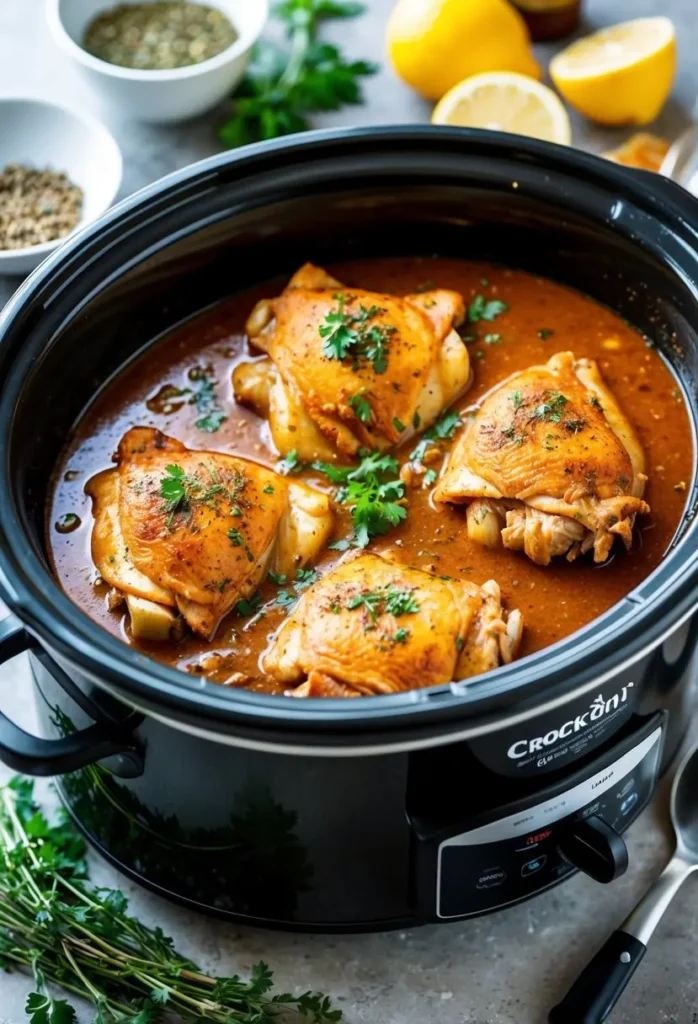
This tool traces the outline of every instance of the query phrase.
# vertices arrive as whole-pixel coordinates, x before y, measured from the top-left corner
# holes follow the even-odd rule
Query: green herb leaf
[[[231,541],[234,546],[240,546],[244,543],[244,539],[241,533],[235,528],[232,528],[227,531],[227,536]]]
[[[33,992],[29,994],[25,1005],[25,1009],[31,1024],[77,1024],[77,1018],[74,1010],[65,1000],[54,1000],[48,995]]]
[[[453,410],[447,410],[432,427],[425,431],[421,439],[410,455],[410,459],[416,462],[422,461],[428,449],[440,442],[451,440],[462,421],[460,414]]]
[[[357,313],[345,313],[345,297],[341,294],[337,294],[338,307],[327,314],[319,329],[320,336],[323,340],[322,352],[325,358],[342,360],[351,355],[354,360],[354,369],[359,369],[359,359],[364,358],[371,362],[375,373],[382,374],[387,370],[388,348],[391,335],[396,332],[392,325],[378,324],[369,325],[369,321],[386,311],[377,306],[367,307],[361,304]]]
[[[332,482],[343,485],[336,495],[338,501],[351,508],[356,542],[360,547],[366,547],[372,537],[386,534],[406,518],[406,510],[398,502],[404,498],[405,486],[397,476],[399,465],[394,456],[374,452],[362,457],[358,467],[338,467],[328,463],[314,462],[313,468],[325,474]]]
[[[372,409],[370,403],[363,395],[363,393],[358,393],[349,398],[349,405],[357,417],[361,422],[368,423],[372,421]]]
[[[486,300],[483,295],[477,294],[468,306],[467,317],[469,323],[474,323],[480,321],[485,321],[490,322],[503,313],[509,308],[505,303],[497,299]]]
[[[261,607],[263,602],[262,596],[259,592],[255,592],[251,597],[242,599],[237,602],[234,608],[236,614],[240,617],[245,618],[257,613]]]
[[[544,401],[537,406],[533,411],[532,418],[541,419],[554,423],[560,423],[564,415],[565,408],[569,400],[564,394],[558,391],[545,391],[543,394]]]
[[[215,433],[228,418],[218,404],[215,389],[215,380],[195,366],[190,372],[190,378],[200,382],[198,389],[194,392],[189,400],[190,404],[194,404],[201,415],[194,423],[197,428],[209,433]]]
[[[297,451],[293,449],[276,465],[276,471],[284,475],[287,475],[299,472],[303,469],[303,464],[299,458]]]
[[[310,126],[306,116],[312,112],[337,110],[344,105],[362,103],[360,79],[377,71],[377,66],[363,61],[347,62],[337,48],[317,42],[316,37],[319,26],[325,19],[354,17],[363,10],[360,4],[333,0],[286,0],[275,8],[275,13],[286,22],[291,40],[289,53],[264,40],[254,46],[252,62],[235,96],[236,103],[234,117],[222,126],[219,135],[225,145],[232,147],[306,130]]]
[[[553,329],[545,328],[541,328],[537,333],[539,338],[543,340],[547,340],[549,338],[555,333]]]

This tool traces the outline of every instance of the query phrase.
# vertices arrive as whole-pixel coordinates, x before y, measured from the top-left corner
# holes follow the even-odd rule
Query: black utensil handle
[[[0,760],[16,771],[35,776],[48,776],[64,774],[113,755],[126,753],[135,749],[133,737],[107,728],[101,724],[95,724],[56,739],[46,739],[29,734],[0,712]],[[17,618],[11,615],[0,621],[0,665],[33,647],[35,642]]]
[[[549,1014],[548,1024],[601,1024],[608,1016],[618,1000],[646,952],[646,945],[622,930],[615,931],[605,944],[597,953],[574,983],[565,997]]]

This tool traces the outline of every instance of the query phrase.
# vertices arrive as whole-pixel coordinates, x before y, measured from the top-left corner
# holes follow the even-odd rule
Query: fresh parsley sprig
[[[345,0],[286,0],[275,7],[274,14],[285,22],[290,40],[290,52],[262,40],[254,49],[252,62],[235,96],[235,115],[221,127],[219,134],[222,142],[230,148],[303,131],[309,129],[308,114],[336,110],[343,106],[362,103],[360,79],[377,71],[376,65],[363,61],[347,61],[338,48],[318,41],[317,33],[324,20],[355,17],[364,11],[363,5]]]
[[[333,483],[341,485],[336,495],[337,501],[351,508],[355,542],[358,547],[366,547],[372,537],[385,535],[400,524],[406,517],[406,511],[401,503],[405,494],[405,484],[398,478],[399,464],[394,457],[376,452],[363,456],[358,466],[350,467],[338,467],[328,463],[314,462],[312,467],[326,475]]]
[[[27,998],[26,1011],[30,1024],[78,1024],[71,1004],[53,993],[58,989],[91,1002],[97,1011],[93,1024],[164,1024],[166,1019],[208,1021],[217,1024],[262,1024],[290,1011],[308,1024],[332,1024],[342,1019],[341,1011],[333,1008],[328,997],[320,993],[274,993],[272,972],[264,962],[253,966],[248,982],[238,976],[219,978],[202,973],[195,964],[181,956],[159,928],[151,929],[127,913],[129,903],[121,892],[98,888],[87,882],[83,840],[65,817],[52,826],[34,801],[31,781],[18,778],[0,789],[0,968],[21,968],[33,973],[35,989]]]
[[[354,370],[359,369],[361,357],[370,361],[376,374],[384,374],[388,364],[388,350],[391,337],[396,331],[395,326],[383,324],[370,324],[371,320],[386,311],[375,305],[368,307],[361,304],[357,312],[348,314],[345,309],[346,297],[339,293],[336,297],[338,305],[328,313],[319,328],[319,335],[323,339],[322,352],[324,358],[342,360],[352,356]]]

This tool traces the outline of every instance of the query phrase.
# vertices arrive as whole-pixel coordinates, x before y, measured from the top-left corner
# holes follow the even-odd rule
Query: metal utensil
[[[696,170],[696,158],[698,147],[698,124],[692,123],[672,144],[665,157],[660,168],[660,173],[686,187]]]
[[[562,1001],[549,1013],[548,1024],[602,1024],[614,1007],[644,955],[648,942],[676,893],[688,876],[698,869],[698,743],[686,756],[676,772],[671,793],[671,817],[676,839],[675,853],[667,866],[633,911],[588,964]]]

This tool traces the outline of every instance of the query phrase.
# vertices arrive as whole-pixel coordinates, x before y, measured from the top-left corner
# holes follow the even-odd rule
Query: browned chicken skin
[[[241,597],[251,594],[267,571],[290,572],[312,560],[326,543],[334,521],[329,498],[297,482],[291,482],[255,462],[220,453],[189,450],[180,442],[152,428],[133,428],[124,435],[117,451],[118,468],[100,472],[88,482],[86,489],[92,498],[95,521],[92,537],[92,557],[103,578],[127,598],[133,626],[135,609],[156,619],[158,610],[148,605],[176,607],[193,631],[207,638],[214,636],[219,623]],[[133,606],[132,597],[146,603]]]
[[[617,535],[630,548],[635,515],[650,511],[642,496],[645,484],[644,453],[634,432],[602,378],[594,360],[578,359],[565,351],[552,357],[546,364],[515,374],[495,387],[484,399],[456,442],[443,475],[434,492],[436,502],[466,503],[468,537],[484,544],[524,551],[534,562],[543,565],[563,553],[570,560],[593,547],[595,562],[605,561]]]
[[[405,440],[433,422],[466,388],[471,377],[467,348],[453,328],[465,317],[462,297],[454,291],[437,290],[400,297],[347,288],[319,268],[307,264],[298,271],[279,298],[259,302],[246,324],[250,342],[267,354],[267,358],[237,365],[232,380],[237,400],[252,406],[260,415],[268,417],[274,442],[282,456],[294,449],[304,461],[355,455],[361,447],[384,449]]]
[[[291,616],[282,625],[262,659],[263,671],[294,688],[293,696],[341,696],[383,694],[446,683],[490,670],[514,658],[523,632],[520,612],[503,612],[498,585],[490,580],[481,587],[466,581],[443,580],[416,569],[406,567],[375,554],[354,552],[314,585],[302,597]]]

